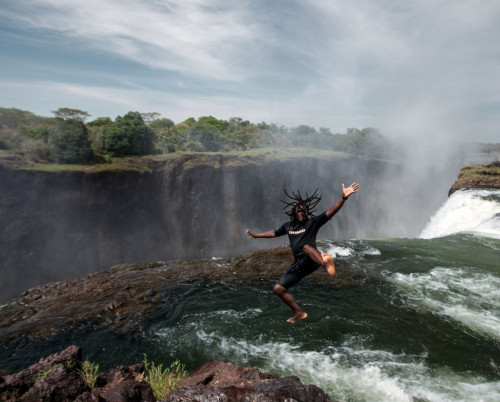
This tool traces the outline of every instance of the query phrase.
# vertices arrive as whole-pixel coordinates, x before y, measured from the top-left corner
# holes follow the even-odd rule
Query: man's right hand
[[[246,233],[250,239],[254,239],[256,238],[254,234],[248,229],[247,228]]]

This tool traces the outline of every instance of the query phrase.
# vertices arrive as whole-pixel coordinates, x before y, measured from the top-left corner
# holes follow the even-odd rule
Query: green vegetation
[[[136,112],[130,112],[122,117],[118,116],[115,122],[111,124],[105,124],[97,134],[96,143],[96,149],[102,154],[107,154],[115,156],[142,155],[152,154],[154,150],[154,143],[155,135],[153,130],[145,124],[140,114]]]
[[[203,116],[196,119],[191,117],[177,124],[169,118],[162,118],[158,112],[144,113],[130,112],[113,120],[109,117],[102,117],[86,122],[89,116],[87,112],[77,109],[63,108],[53,111],[54,117],[40,117],[28,111],[12,108],[0,108],[0,155],[14,156],[20,158],[33,168],[42,164],[82,164],[92,166],[96,165],[116,163],[118,159],[133,156],[178,154],[184,152],[217,152],[232,153],[271,148],[292,150],[296,148],[305,149],[312,149],[316,152],[332,151],[377,158],[389,159],[393,152],[394,145],[373,128],[349,129],[343,134],[335,134],[326,128],[317,129],[305,125],[289,128],[263,122],[255,124],[238,117],[233,117],[228,120],[221,120],[211,116]]]
[[[86,385],[87,385],[93,392],[96,381],[97,381],[99,365],[88,361],[89,360],[85,360],[82,365],[82,367],[80,371],[79,371],[82,378]]]
[[[177,360],[172,363],[169,368],[162,369],[162,365],[157,366],[153,363],[148,363],[146,354],[144,356],[145,378],[149,383],[153,391],[153,394],[156,400],[162,400],[166,398],[168,394],[178,386],[179,382],[187,373],[183,365]]]
[[[46,370],[40,370],[36,378],[35,377],[35,382],[45,380],[47,377],[52,371],[56,365],[55,364]]]
[[[65,120],[58,120],[55,125],[51,126],[48,131],[49,131],[47,142],[48,147],[47,152],[52,153],[52,158],[61,163],[80,163],[89,161],[92,156],[91,143],[86,126],[81,120],[72,118]]]

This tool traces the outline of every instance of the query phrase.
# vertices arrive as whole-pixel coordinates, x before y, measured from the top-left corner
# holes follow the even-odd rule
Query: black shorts
[[[280,278],[277,283],[282,286],[286,289],[288,289],[295,285],[302,279],[316,270],[320,265],[311,260],[309,257],[303,256],[294,262],[284,273]]]

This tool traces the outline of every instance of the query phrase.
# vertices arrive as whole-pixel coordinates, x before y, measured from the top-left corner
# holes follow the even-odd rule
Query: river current
[[[321,280],[307,279],[291,290],[297,301],[310,317],[292,326],[285,321],[292,313],[271,291],[276,278],[262,278],[258,281],[240,280],[233,277],[226,280],[188,280],[172,288],[165,302],[176,307],[158,313],[153,319],[141,324],[141,330],[129,337],[115,334],[102,328],[80,327],[37,344],[19,343],[15,352],[19,361],[26,355],[42,357],[71,343],[83,347],[85,358],[98,363],[103,371],[119,364],[130,364],[142,361],[145,353],[150,361],[167,364],[178,358],[190,370],[210,360],[226,360],[242,365],[257,366],[261,371],[280,376],[297,375],[304,384],[316,384],[329,394],[334,401],[500,401],[500,190],[468,190],[454,193],[435,214],[417,239],[356,239],[340,242],[324,240],[318,243],[320,250],[335,256],[337,270],[348,270],[350,281],[335,287],[325,274]]]

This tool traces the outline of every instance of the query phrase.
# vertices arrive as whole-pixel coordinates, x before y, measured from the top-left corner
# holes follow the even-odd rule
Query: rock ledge
[[[82,349],[77,346],[71,346],[61,352],[41,359],[35,364],[15,374],[0,377],[0,401],[76,401],[151,402],[155,401],[150,384],[144,378],[144,365],[141,363],[130,366],[119,366],[111,370],[106,374],[99,374],[93,390],[84,382],[80,372],[82,365]],[[205,364],[189,374],[182,380],[179,387],[170,393],[164,401],[236,401],[258,401],[265,402],[286,401],[327,402],[331,401],[328,395],[315,385],[303,385],[297,376],[280,378],[260,373],[256,367],[242,367],[229,362],[215,361]]]

